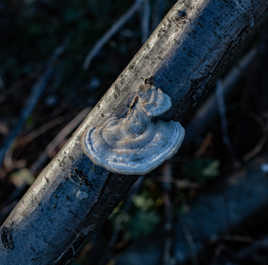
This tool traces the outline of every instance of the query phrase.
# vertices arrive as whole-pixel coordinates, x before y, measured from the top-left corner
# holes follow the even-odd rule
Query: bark
[[[0,236],[0,258],[1,264],[8,265],[21,264],[19,265],[67,264],[71,257],[76,254],[84,239],[88,235],[92,237],[115,206],[122,200],[137,177],[111,174],[105,170],[94,165],[82,151],[80,141],[81,136],[88,126],[95,126],[99,125],[112,114],[126,112],[133,96],[147,78],[152,78],[155,85],[160,88],[172,98],[173,107],[164,118],[181,120],[188,111],[200,101],[219,73],[225,69],[233,56],[236,47],[240,47],[250,36],[268,12],[268,0],[244,0],[243,9],[233,1],[209,0],[186,0],[177,2],[151,36],[78,129],[59,153],[43,171],[1,227]],[[252,15],[256,20],[252,27]]]

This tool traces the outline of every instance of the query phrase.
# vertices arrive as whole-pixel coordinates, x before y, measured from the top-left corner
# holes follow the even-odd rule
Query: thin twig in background
[[[195,157],[200,157],[206,153],[212,144],[213,136],[213,134],[209,132],[204,138],[198,149],[194,154]]]
[[[192,181],[185,179],[180,180],[174,181],[175,186],[179,191],[187,189],[199,189],[201,185]]]
[[[166,7],[166,1],[160,0],[155,0],[154,3],[153,13],[152,18],[152,30],[154,30],[158,25],[161,21],[165,13]]]
[[[25,167],[26,163],[26,162],[23,158],[19,160],[13,160],[13,156],[14,150],[15,149],[14,144],[7,150],[7,151],[4,158],[3,163],[3,167],[5,168],[5,172],[9,171],[9,172],[16,168],[21,168]]]
[[[20,89],[21,87],[25,86],[26,83],[27,85],[28,79],[29,78],[23,78],[25,79],[20,79],[14,82],[11,86],[7,88],[2,90],[1,92],[0,99],[0,104],[2,104],[9,96],[10,95],[11,95],[16,92],[16,90]]]
[[[73,119],[64,127],[48,145],[45,150],[39,157],[32,166],[31,169],[32,173],[34,174],[42,168],[49,158],[49,157],[53,156],[57,147],[62,143],[63,143],[67,136],[71,134],[79,125],[86,116],[88,113],[90,109],[89,108],[85,108]]]
[[[16,141],[16,146],[19,147],[23,147],[25,146],[36,139],[37,138],[44,134],[48,131],[63,123],[66,118],[67,117],[59,116],[61,117],[56,117],[56,118],[46,123],[40,127],[32,131],[28,134],[20,138]]]
[[[212,258],[212,261],[208,264],[214,265],[218,264],[218,260],[220,257],[222,253],[225,249],[225,246],[221,245],[219,246],[215,249],[214,254]]]
[[[260,252],[259,250],[263,250],[264,252],[262,253],[266,253],[266,252],[268,248],[268,238],[267,236],[260,240],[258,240],[253,243],[248,247],[243,249],[238,253],[237,257],[241,259],[245,259],[249,257],[251,257],[259,251]]]
[[[205,103],[192,120],[188,126],[186,131],[187,131],[184,142],[189,143],[191,142],[207,130],[208,127],[217,116],[218,112],[217,111],[218,106],[217,103],[217,98],[214,93]],[[257,49],[255,48],[251,50],[250,49],[249,53],[244,56],[237,66],[233,68],[229,74],[222,80],[223,92],[225,97],[231,92],[237,82],[245,72],[249,65],[257,55]]]
[[[229,241],[243,243],[248,243],[248,244],[253,242],[253,238],[249,237],[249,236],[233,235],[225,235],[220,238],[226,241]]]
[[[193,265],[198,265],[199,263],[197,259],[197,257],[195,253],[197,252],[197,248],[194,241],[192,232],[191,232],[185,224],[183,224],[182,227],[182,231],[184,235],[185,239],[186,243],[187,242],[189,249],[190,257]]]
[[[149,0],[145,0],[143,4],[143,7],[141,11],[141,27],[142,39],[142,43],[144,43],[148,38],[151,30],[150,29],[150,25],[151,9]]]
[[[171,187],[172,179],[172,171],[171,164],[168,162],[164,164],[162,174],[163,181],[162,183],[164,203],[164,215],[165,219],[164,223],[165,236],[163,252],[162,260],[162,264],[164,265],[168,265],[172,264],[171,250],[172,248],[172,239],[171,235],[173,219],[173,213],[170,195],[171,195],[171,191],[172,185]]]
[[[44,73],[40,78],[34,85],[32,88],[31,94],[27,101],[25,106],[22,111],[19,119],[16,126],[15,127],[10,133],[4,142],[2,147],[0,151],[0,167],[2,164],[6,154],[14,142],[14,141],[19,134],[20,134],[23,127],[25,123],[28,119],[39,100],[46,87],[48,82],[52,76],[55,64],[60,55],[63,53],[65,46],[66,41],[65,43],[57,48],[52,56],[49,61],[45,72]]]
[[[232,145],[230,139],[228,127],[228,123],[226,115],[226,106],[224,100],[224,90],[221,79],[217,83],[216,90],[216,94],[218,105],[218,109],[220,117],[221,125],[221,129],[222,133],[223,141],[230,153],[234,162],[236,162],[237,161],[235,153]]]
[[[144,0],[136,0],[134,4],[130,7],[128,11],[119,18],[119,20],[115,22],[112,26],[100,39],[93,47],[89,52],[85,59],[83,66],[83,69],[86,70],[88,69],[93,59],[98,55],[100,51],[107,42],[112,38],[114,34],[118,32],[121,27],[131,18],[140,7]]]
[[[267,142],[268,136],[266,130],[265,125],[261,119],[257,116],[256,115],[252,115],[252,118],[259,124],[262,129],[262,135],[258,140],[254,147],[247,153],[243,156],[243,161],[246,162],[252,159],[256,156],[262,151],[264,146]]]
[[[116,224],[115,229],[114,227],[113,233],[106,249],[107,250],[104,250],[103,256],[99,264],[99,265],[103,265],[108,264],[109,260],[113,257],[111,257],[112,255],[111,251],[113,247],[116,243],[118,239],[121,228],[120,224]],[[120,210],[121,211],[128,212],[132,205],[134,195],[135,195],[139,192],[144,180],[144,176],[140,176],[132,187],[130,191],[130,193],[127,199]]]

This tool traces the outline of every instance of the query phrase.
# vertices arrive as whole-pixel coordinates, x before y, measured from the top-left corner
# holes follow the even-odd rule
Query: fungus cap
[[[179,122],[171,121],[151,120],[152,117],[158,116],[167,111],[171,106],[171,101],[168,95],[164,94],[161,89],[152,86],[149,90],[139,93],[135,100],[136,102],[124,118],[120,118],[113,116],[108,119],[99,127],[88,128],[82,138],[82,144],[84,152],[94,163],[112,172],[129,175],[142,175],[150,172],[176,153],[181,145],[185,134],[184,129]]]

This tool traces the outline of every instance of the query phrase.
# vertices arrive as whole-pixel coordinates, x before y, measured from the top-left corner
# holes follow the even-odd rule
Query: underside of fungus
[[[183,140],[185,132],[183,128],[179,122],[158,120],[155,118],[168,110],[171,106],[171,101],[169,96],[163,93],[161,89],[150,86],[138,93],[130,105],[128,113],[122,118],[113,116],[108,119],[99,127],[88,128],[82,138],[82,144],[84,152],[94,163],[112,172],[130,175],[142,175],[147,173],[154,169],[177,152]]]

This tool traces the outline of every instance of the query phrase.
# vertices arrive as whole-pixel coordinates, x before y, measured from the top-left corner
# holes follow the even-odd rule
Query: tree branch
[[[81,136],[88,127],[95,127],[101,124],[112,115],[120,115],[129,109],[128,104],[136,93],[148,78],[153,79],[154,85],[160,88],[171,97],[173,106],[164,119],[182,119],[187,111],[198,103],[205,93],[208,87],[212,85],[218,74],[225,70],[233,56],[235,48],[245,42],[268,12],[268,0],[256,0],[251,10],[251,0],[244,0],[244,10],[239,9],[232,1],[198,0],[178,1],[170,11],[149,39],[114,83],[102,99],[90,113],[80,127],[58,154],[42,172],[34,183],[3,224],[0,231],[0,263],[7,265],[16,264],[25,265],[66,264],[76,253],[86,236],[94,236],[96,231],[113,209],[125,196],[137,177],[112,174],[102,168],[95,166],[83,152],[81,146]],[[255,19],[254,27],[251,27],[247,12],[252,12]]]
[[[136,0],[129,10],[119,18],[119,20],[115,22],[112,26],[100,39],[89,52],[86,57],[83,65],[83,69],[86,70],[88,69],[92,61],[98,54],[105,44],[112,38],[114,34],[120,30],[124,25],[135,13],[140,7],[144,0]]]

